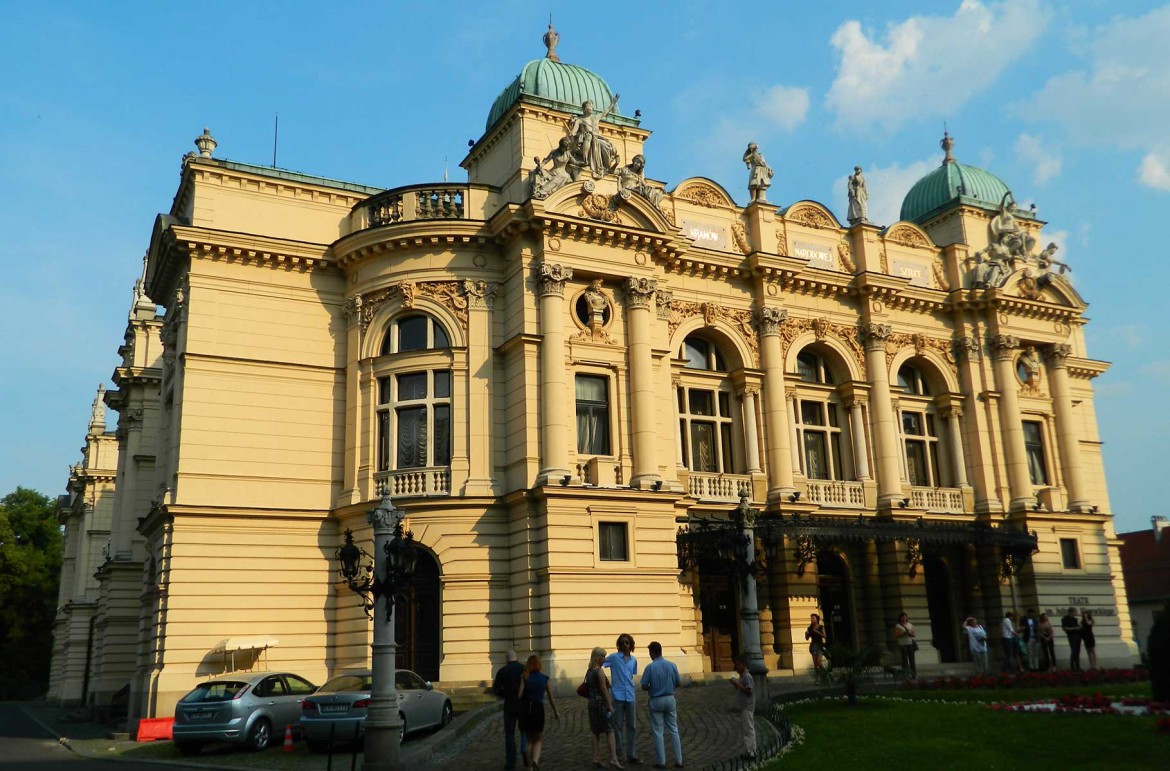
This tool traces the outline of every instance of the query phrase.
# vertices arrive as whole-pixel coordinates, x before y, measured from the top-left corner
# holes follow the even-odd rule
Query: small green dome
[[[571,112],[579,112],[582,104],[587,100],[591,100],[598,111],[605,110],[613,96],[610,88],[603,78],[587,69],[546,58],[541,58],[527,63],[520,74],[502,91],[493,104],[486,123],[486,130],[490,130],[516,102],[523,100]],[[616,108],[607,119],[616,118],[612,122],[637,125],[635,121],[620,117],[620,111]]]
[[[1001,179],[984,170],[958,162],[951,153],[955,141],[947,134],[939,144],[946,153],[941,166],[923,177],[915,183],[905,197],[901,206],[900,219],[922,224],[946,205],[954,203],[965,203],[988,208],[998,209],[1010,189]]]

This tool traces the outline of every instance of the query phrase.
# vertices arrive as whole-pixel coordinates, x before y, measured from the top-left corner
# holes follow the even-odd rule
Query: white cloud
[[[1038,137],[1025,133],[1019,136],[1014,145],[1014,151],[1022,162],[1031,166],[1033,179],[1036,184],[1043,184],[1048,180],[1060,173],[1062,166],[1062,161],[1059,155],[1051,150],[1049,146]]]
[[[937,158],[914,162],[907,165],[867,166],[863,169],[869,195],[867,218],[873,223],[880,226],[890,225],[899,220],[900,210],[903,199],[913,184],[939,165]],[[847,181],[852,169],[848,173],[835,180],[833,187],[833,204],[839,204],[839,212],[846,212],[848,207]]]
[[[1139,180],[1143,185],[1157,190],[1170,191],[1170,164],[1159,153],[1151,152],[1145,155],[1140,164],[1138,175]]]
[[[1170,47],[1165,43],[1170,37],[1170,6],[1165,6],[1140,17],[1116,18],[1092,31],[1078,50],[1087,61],[1084,69],[1061,74],[1049,79],[1038,93],[1017,107],[1035,120],[1050,120],[1062,126],[1071,142],[1092,147],[1114,147],[1144,151],[1137,173],[1140,183],[1159,190],[1170,190],[1170,149],[1167,145],[1165,127],[1170,120]]]
[[[1043,33],[1049,14],[1034,0],[987,4],[974,0],[964,0],[952,16],[917,16],[887,26],[884,36],[868,33],[857,20],[846,21],[835,31],[830,42],[839,54],[837,76],[826,97],[827,108],[835,113],[838,128],[859,128],[875,124],[889,130],[900,126],[910,115],[919,118],[953,114],[972,96],[991,85]]]
[[[801,124],[807,115],[810,103],[808,89],[781,85],[774,85],[754,98],[754,111],[777,127],[789,131]]]

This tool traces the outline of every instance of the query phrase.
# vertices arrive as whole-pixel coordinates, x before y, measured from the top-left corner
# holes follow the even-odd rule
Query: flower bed
[[[1017,674],[980,675],[968,677],[944,677],[927,680],[909,681],[903,684],[903,690],[945,690],[1054,687],[1114,683],[1141,682],[1149,679],[1146,672],[1134,669],[1111,669],[1082,671],[1063,670],[1047,672],[1028,672]]]
[[[1115,714],[1137,716],[1156,716],[1155,730],[1160,733],[1170,733],[1170,705],[1143,698],[1126,697],[1118,700],[1100,693],[1090,695],[1067,694],[1054,699],[1006,703],[994,703],[986,705],[989,710],[1002,712],[1029,713],[1045,712],[1050,713],[1094,715],[1098,714]]]

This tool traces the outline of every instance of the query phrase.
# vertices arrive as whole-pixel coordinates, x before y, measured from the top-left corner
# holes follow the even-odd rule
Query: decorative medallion
[[[711,185],[701,182],[689,182],[680,189],[671,194],[677,199],[683,200],[699,206],[714,208],[728,205],[726,198],[718,189]]]
[[[548,249],[552,251],[560,251],[562,244],[562,240],[556,237],[550,237],[547,242]]]
[[[637,251],[634,256],[634,260],[636,264],[640,266],[644,266],[648,264],[649,260],[649,256],[645,252],[641,251]]]
[[[834,229],[837,227],[829,216],[818,208],[805,205],[785,215],[785,219],[800,224],[810,227],[820,229]]]
[[[607,222],[621,222],[615,209],[611,208],[611,198],[599,193],[595,193],[584,196],[581,202],[582,208],[579,215]]]
[[[398,283],[397,288],[401,294],[403,306],[407,308],[414,308],[415,288],[413,282],[406,280]]]
[[[886,241],[891,242],[910,247],[929,247],[930,245],[927,239],[916,229],[907,225],[901,224],[892,228],[885,236]]]

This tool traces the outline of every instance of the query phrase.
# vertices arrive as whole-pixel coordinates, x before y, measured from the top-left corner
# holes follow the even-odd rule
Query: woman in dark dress
[[[591,652],[590,665],[585,678],[585,682],[588,688],[588,717],[590,726],[594,766],[598,768],[607,767],[617,769],[625,768],[619,763],[616,753],[615,742],[611,721],[613,710],[612,694],[608,680],[602,668],[607,653],[602,647],[596,647]],[[608,765],[601,760],[602,735],[608,745]]]
[[[826,640],[826,632],[818,614],[812,613],[810,624],[805,633],[805,639],[810,642],[809,651],[813,658],[814,668],[819,671],[822,667],[822,658],[825,652]]]
[[[1091,611],[1085,610],[1082,615],[1081,626],[1081,640],[1088,657],[1089,669],[1097,669],[1097,660],[1095,652],[1095,645],[1094,622]]]
[[[542,740],[545,723],[544,700],[546,694],[556,720],[560,720],[548,676],[541,674],[541,661],[539,655],[533,654],[527,660],[524,674],[522,676],[518,692],[521,702],[520,724],[528,739],[529,764],[532,771],[539,771],[539,763],[542,747]]]

